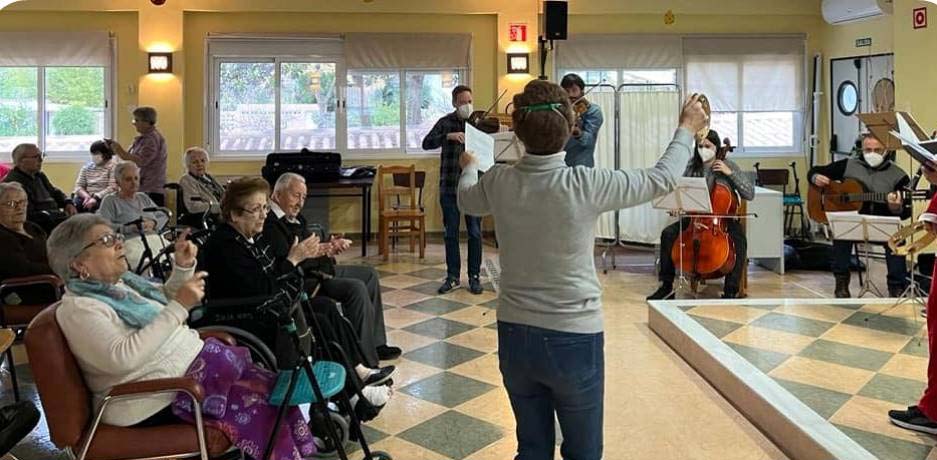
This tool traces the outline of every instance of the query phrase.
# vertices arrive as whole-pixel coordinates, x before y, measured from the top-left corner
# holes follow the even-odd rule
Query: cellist
[[[727,185],[743,199],[750,201],[754,198],[754,184],[738,165],[729,160],[717,160],[716,155],[721,143],[718,133],[710,129],[705,138],[697,141],[694,154],[690,160],[684,173],[684,177],[705,177],[711,191],[716,181]],[[661,286],[646,299],[650,300],[674,299],[675,295],[673,284],[676,274],[675,264],[671,256],[672,247],[680,235],[681,223],[675,222],[664,229],[661,235],[659,277]],[[737,218],[726,220],[728,234],[734,243],[736,254],[736,262],[730,274],[725,278],[723,298],[737,298],[742,273],[745,268],[747,241],[743,228]],[[684,217],[681,228],[687,229],[691,219]]]

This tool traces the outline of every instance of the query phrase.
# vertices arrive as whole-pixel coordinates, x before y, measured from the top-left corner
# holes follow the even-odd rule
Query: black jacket
[[[263,233],[254,238],[254,243],[250,242],[227,223],[222,223],[213,232],[199,252],[198,269],[207,271],[209,275],[206,279],[206,300],[212,300],[241,297],[267,296],[278,292],[278,278],[295,270],[294,266],[284,258],[280,259],[272,257],[272,250]]]
[[[72,204],[72,200],[63,192],[52,184],[46,175],[40,171],[31,176],[18,168],[14,168],[3,180],[3,182],[16,182],[21,184],[26,192],[28,200],[27,219],[31,221],[36,220],[35,215],[43,211],[48,211],[62,209],[68,204]]]
[[[312,235],[308,228],[306,220],[301,214],[297,217],[298,223],[290,223],[277,217],[274,212],[270,211],[265,220],[263,232],[263,238],[269,246],[269,254],[274,258],[281,261],[285,261],[290,249],[297,238],[301,241]],[[307,290],[311,287],[309,283],[320,279],[319,273],[330,275],[335,275],[335,260],[327,255],[318,258],[307,260],[300,264],[307,280],[306,286]]]

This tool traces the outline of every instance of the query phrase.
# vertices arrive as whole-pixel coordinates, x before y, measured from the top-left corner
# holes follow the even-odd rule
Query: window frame
[[[85,163],[88,159],[90,145],[80,150],[47,151],[48,136],[51,129],[47,122],[45,114],[47,106],[46,71],[50,68],[98,68],[103,69],[103,129],[102,138],[112,138],[117,131],[115,110],[117,105],[113,101],[113,96],[116,92],[116,80],[114,60],[112,56],[110,64],[103,66],[48,65],[1,66],[5,68],[35,68],[37,77],[36,112],[37,133],[36,144],[42,152],[46,155],[44,161],[48,163]],[[112,43],[112,55],[114,46]]]

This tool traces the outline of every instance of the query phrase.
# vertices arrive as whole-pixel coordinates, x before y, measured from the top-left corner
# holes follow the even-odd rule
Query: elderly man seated
[[[36,223],[48,233],[57,225],[69,216],[74,215],[77,211],[70,198],[63,192],[52,184],[46,175],[41,171],[44,155],[35,144],[24,143],[16,146],[12,152],[12,158],[15,168],[4,178],[3,182],[16,182],[21,184],[27,195],[28,199],[27,220]]]
[[[374,348],[380,360],[391,360],[400,357],[401,349],[387,344],[381,293],[378,274],[372,267],[353,265],[336,265],[333,258],[326,256],[304,262],[302,268],[308,275],[317,276],[319,272],[328,275],[321,283],[320,293],[341,303],[346,316],[355,327],[363,345]],[[311,235],[301,211],[307,194],[305,179],[296,173],[284,173],[277,181],[271,198],[270,207],[263,230],[275,258],[285,258],[297,237],[301,241]],[[352,241],[341,238],[334,238],[328,243],[331,247],[324,253],[336,254],[348,248]]]

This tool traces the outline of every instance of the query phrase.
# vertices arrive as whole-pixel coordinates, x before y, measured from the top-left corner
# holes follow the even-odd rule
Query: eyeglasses
[[[93,246],[100,244],[102,246],[106,248],[111,248],[115,246],[118,242],[123,242],[125,237],[121,234],[110,233],[106,233],[83,247],[80,252],[82,252]]]
[[[26,198],[22,200],[14,200],[3,202],[2,204],[5,208],[14,209],[21,208],[25,208],[29,202]]]
[[[265,216],[270,210],[270,206],[265,204],[255,209],[251,210],[244,208],[239,208],[240,211],[257,216],[258,215]]]

